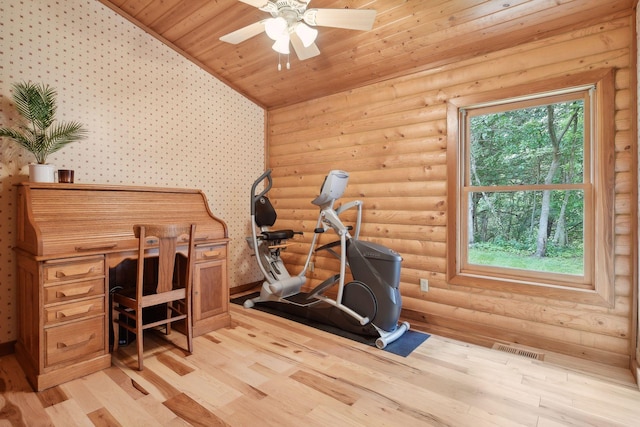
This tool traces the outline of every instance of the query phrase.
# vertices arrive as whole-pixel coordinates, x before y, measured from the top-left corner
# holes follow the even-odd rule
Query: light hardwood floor
[[[640,394],[628,371],[576,364],[571,368],[561,367],[548,359],[544,362],[500,351],[433,336],[405,358],[254,310],[246,310],[232,304],[233,326],[195,338],[194,353],[190,355],[150,334],[145,337],[145,371],[135,371],[134,345],[120,349],[111,368],[39,393],[31,392],[13,354],[0,358],[0,425],[31,426],[110,426],[183,425],[212,426],[504,426],[635,426],[640,421]],[[184,346],[184,336],[173,332],[172,338]],[[585,374],[580,369],[590,369],[595,373]],[[573,363],[565,358],[563,364]]]

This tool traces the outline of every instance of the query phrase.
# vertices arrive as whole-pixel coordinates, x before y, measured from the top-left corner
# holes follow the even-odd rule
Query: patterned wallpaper
[[[640,316],[637,315],[637,309],[636,312],[636,374],[635,372],[636,381],[640,386]],[[635,21],[636,35],[636,46],[640,46],[640,10],[636,9]],[[637,111],[640,111],[640,85],[637,85],[636,90],[636,104]],[[635,283],[636,289],[637,306],[640,306],[640,292],[638,291],[639,287],[638,283]],[[640,50],[636,49],[636,64],[640,63]],[[640,69],[636,68],[636,81],[640,83]],[[636,117],[636,129],[640,129],[640,115]],[[640,212],[640,199],[639,197],[637,211]],[[638,235],[640,235],[640,228],[638,231]],[[637,224],[640,226],[640,219]],[[640,264],[640,258],[637,263]],[[640,140],[638,142],[640,146]],[[638,151],[640,155],[640,150],[638,150]]]
[[[14,126],[15,111],[12,105],[11,85],[18,80],[49,84],[58,91],[58,117],[61,121],[74,120],[84,123],[89,131],[88,139],[69,145],[47,159],[57,167],[75,169],[75,182],[194,188],[202,189],[207,196],[213,214],[225,220],[231,237],[229,271],[230,287],[260,279],[244,238],[250,234],[249,194],[252,181],[264,171],[264,110],[95,0],[23,0],[0,3],[0,126]],[[0,344],[17,338],[14,303],[16,296],[15,258],[13,251],[16,208],[14,184],[26,179],[31,155],[4,138],[0,140]]]

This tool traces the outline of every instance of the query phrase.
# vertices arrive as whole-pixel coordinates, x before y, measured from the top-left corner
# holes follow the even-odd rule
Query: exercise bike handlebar
[[[273,183],[271,175],[272,170],[268,169],[258,178],[254,182],[251,189],[252,198],[251,205],[251,214],[255,216],[255,201],[261,197],[267,194],[272,187]],[[258,194],[256,194],[256,187],[261,183],[267,178],[267,184],[265,188]]]
[[[354,207],[357,207],[357,213],[356,220],[355,233],[353,237],[356,241],[359,239],[362,217],[362,208],[363,202],[360,200],[353,200],[355,201],[348,202],[339,207],[335,211],[338,217],[341,213]],[[353,227],[347,225],[346,229],[350,231]]]

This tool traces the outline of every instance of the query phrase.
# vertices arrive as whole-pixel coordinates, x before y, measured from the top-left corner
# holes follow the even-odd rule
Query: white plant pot
[[[31,182],[47,182],[51,183],[55,182],[55,166],[50,164],[29,164],[29,176]]]

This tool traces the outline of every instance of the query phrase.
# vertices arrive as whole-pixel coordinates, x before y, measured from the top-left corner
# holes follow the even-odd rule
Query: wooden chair
[[[134,234],[139,240],[136,283],[135,288],[129,287],[112,293],[112,307],[114,334],[113,352],[117,350],[119,338],[119,326],[136,334],[138,365],[138,370],[143,370],[143,330],[164,325],[166,334],[170,334],[172,322],[184,319],[188,353],[193,351],[192,335],[191,287],[195,254],[194,250],[195,224],[190,225],[134,225]],[[188,241],[188,249],[185,266],[175,262],[179,243]],[[155,318],[144,324],[143,311],[151,307],[160,308],[160,314],[166,314],[159,320]],[[145,254],[154,256],[157,251],[157,271],[145,265]],[[166,313],[162,308],[166,304]]]

